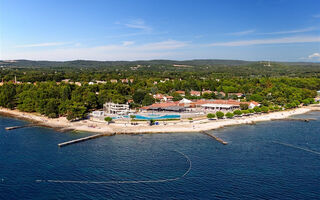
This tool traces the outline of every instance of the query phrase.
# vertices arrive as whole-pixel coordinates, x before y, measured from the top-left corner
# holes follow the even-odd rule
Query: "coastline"
[[[176,121],[164,123],[160,123],[160,125],[149,126],[147,122],[137,125],[132,125],[129,123],[113,123],[111,124],[101,123],[89,120],[84,120],[73,122],[69,122],[65,117],[55,118],[48,118],[37,113],[28,113],[4,108],[0,108],[0,115],[11,117],[28,121],[38,126],[42,126],[52,128],[59,131],[70,131],[70,130],[96,133],[113,134],[132,134],[155,133],[163,133],[186,132],[197,132],[213,130],[229,126],[245,124],[254,124],[257,122],[275,120],[284,119],[294,115],[303,114],[312,111],[320,111],[320,107],[311,105],[284,111],[275,112],[250,116],[244,116],[239,118],[214,120],[202,119],[195,120],[191,123],[190,121]]]

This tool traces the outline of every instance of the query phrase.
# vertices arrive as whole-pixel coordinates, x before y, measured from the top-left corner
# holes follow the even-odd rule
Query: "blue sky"
[[[300,61],[308,61],[315,62],[320,61],[320,0],[201,0],[116,0],[112,1],[104,0],[27,0],[0,0],[0,59],[64,60],[84,59],[89,60],[129,60],[152,59],[175,59],[179,60],[194,59],[230,59],[253,60]]]

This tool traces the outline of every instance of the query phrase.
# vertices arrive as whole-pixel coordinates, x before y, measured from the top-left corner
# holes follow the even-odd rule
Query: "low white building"
[[[105,116],[105,112],[103,111],[93,111],[91,114],[92,117],[98,117],[96,118],[100,117],[104,117]]]
[[[258,102],[252,101],[251,101],[248,106],[249,109],[252,109],[257,106],[261,106],[260,105]]]
[[[130,111],[129,104],[120,104],[109,102],[108,102],[103,105],[103,108],[106,113],[106,114],[110,114],[125,115],[129,114]]]
[[[200,106],[206,110],[219,111],[231,111],[237,109],[241,108],[240,107],[239,105],[225,104],[219,104],[212,103],[208,104],[204,104]]]

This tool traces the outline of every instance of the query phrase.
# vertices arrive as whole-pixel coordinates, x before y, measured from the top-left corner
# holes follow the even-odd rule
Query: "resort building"
[[[108,102],[103,105],[103,107],[104,111],[108,114],[127,115],[130,111],[129,104],[118,104],[110,102]]]
[[[239,105],[225,104],[219,104],[213,103],[211,104],[206,104],[202,105],[202,108],[205,110],[209,110],[214,112],[219,111],[232,111],[236,109],[239,109],[240,107]]]
[[[183,99],[179,101],[178,105],[184,107],[188,108],[193,107],[193,105],[192,107],[193,101],[183,98]]]
[[[160,101],[161,102],[168,102],[173,100],[173,97],[171,96],[160,94],[156,94],[152,96],[155,98],[155,99]]]
[[[93,117],[99,118],[100,117],[104,117],[105,116],[105,112],[103,111],[93,111],[90,115]]]
[[[75,82],[74,84],[78,86],[79,86],[83,85],[79,82]]]
[[[203,94],[207,93],[210,94],[213,92],[209,90],[203,90],[202,93]]]
[[[101,81],[99,80],[95,82],[98,84],[106,84],[108,82],[104,81]]]
[[[257,106],[261,106],[260,105],[258,102],[252,101],[251,102],[247,102],[249,110],[250,109],[252,109]]]
[[[177,93],[182,96],[185,96],[185,91],[177,91],[174,93]]]
[[[235,96],[238,98],[240,98],[244,96],[244,94],[242,93],[228,93],[228,97]]]
[[[62,82],[69,83],[70,79],[64,79],[62,80],[60,81]]]
[[[201,96],[201,92],[197,91],[192,91],[194,90],[190,91],[190,95],[193,96],[201,97],[199,96]]]
[[[225,97],[227,95],[223,92],[214,91],[214,94],[217,96]]]
[[[164,112],[162,111],[175,112],[183,112],[192,114],[193,113],[200,113],[215,112],[219,111],[226,112],[233,111],[237,109],[240,109],[240,104],[248,104],[248,108],[253,108],[261,105],[258,103],[253,101],[249,102],[241,102],[238,100],[203,100],[205,99],[197,100],[190,100],[183,98],[182,100],[178,101],[171,102],[155,103],[149,106],[147,106],[140,108],[140,111],[150,111],[154,112],[158,111]]]
[[[174,112],[182,112],[186,111],[186,108],[182,106],[177,105],[175,102],[171,102],[169,103],[162,103],[152,104],[151,106],[147,106],[140,108],[140,111],[155,111],[159,112],[163,111]]]
[[[129,83],[129,80],[127,79],[121,79],[121,82],[124,83]]]

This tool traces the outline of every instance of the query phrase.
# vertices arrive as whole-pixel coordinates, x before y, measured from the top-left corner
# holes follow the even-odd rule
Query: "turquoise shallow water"
[[[61,148],[56,147],[58,143],[89,135],[88,133],[60,133],[50,129],[37,127],[13,130],[8,132],[3,129],[7,126],[20,125],[26,122],[3,117],[0,118],[0,199],[318,199],[320,195],[320,155],[316,153],[320,151],[320,113],[314,112],[300,117],[316,118],[319,120],[310,122],[282,121],[265,122],[255,125],[233,126],[213,132],[230,143],[226,147],[206,136],[199,133],[156,134],[142,135],[122,135],[111,137],[105,137]],[[115,183],[119,181],[163,180],[166,179],[176,179],[168,182],[122,183]],[[184,177],[180,177],[189,170],[190,164],[185,155],[193,162],[190,170]],[[63,182],[48,182],[49,179]],[[77,181],[72,183],[62,181]]]
[[[168,119],[178,119],[182,116],[178,115],[162,115],[150,114],[145,116],[143,115],[135,115],[135,119],[142,120],[150,120],[154,119],[152,120]],[[124,116],[125,118],[129,118],[129,116]],[[113,118],[116,119],[116,117]]]

